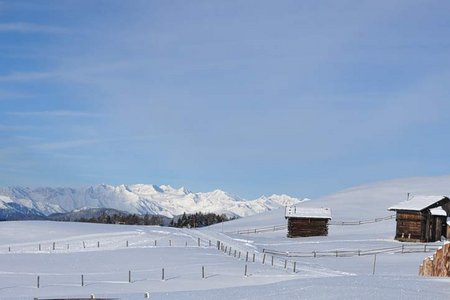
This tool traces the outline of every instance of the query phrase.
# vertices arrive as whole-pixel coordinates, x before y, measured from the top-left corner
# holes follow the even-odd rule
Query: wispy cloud
[[[14,116],[23,117],[89,117],[100,117],[105,115],[98,113],[86,112],[82,111],[60,110],[56,110],[54,111],[33,111],[11,112],[7,112],[6,114]]]
[[[0,101],[5,99],[18,98],[26,98],[32,96],[29,94],[21,92],[17,92],[5,90],[0,90]]]
[[[16,125],[6,125],[0,124],[0,131],[19,131],[32,129],[37,128],[34,126]]]
[[[93,145],[100,144],[119,142],[130,141],[144,141],[149,139],[149,136],[143,136],[138,135],[138,136],[115,137],[107,138],[91,138],[71,140],[59,141],[45,143],[41,143],[31,146],[32,149],[42,151],[47,151],[62,150],[76,148]]]
[[[32,23],[24,22],[16,22],[12,23],[0,23],[0,32],[9,32],[32,33],[62,33],[67,32],[67,29],[66,29],[62,27]]]
[[[4,75],[0,76],[0,81],[20,81],[39,80],[53,78],[62,76],[61,75],[61,74],[57,72],[47,72],[44,71],[40,72],[13,72],[7,75]]]
[[[108,142],[114,140],[108,139],[79,139],[77,140],[73,140],[47,143],[37,144],[31,147],[35,150],[46,151],[60,150],[76,148],[85,146],[90,145],[103,143]]]

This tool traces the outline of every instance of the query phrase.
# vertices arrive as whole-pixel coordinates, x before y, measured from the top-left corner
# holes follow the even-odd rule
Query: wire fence
[[[284,257],[311,257],[315,258],[324,257],[348,257],[361,256],[381,254],[400,254],[425,252],[433,252],[443,245],[431,245],[427,244],[421,245],[410,245],[406,244],[406,245],[391,247],[368,249],[358,249],[346,250],[338,249],[334,250],[301,252],[297,251],[281,251],[269,249],[263,249],[263,253],[266,253],[272,255]]]
[[[16,272],[0,271],[0,291],[15,288],[46,288],[54,286],[72,286],[83,287],[101,284],[131,284],[140,282],[163,281],[175,280],[181,277],[187,277],[191,279],[206,280],[211,277],[224,276],[248,277],[253,275],[251,264],[253,263],[265,261],[260,259],[261,253],[238,250],[225,245],[221,242],[197,238],[195,246],[222,251],[238,260],[242,263],[231,267],[227,262],[207,262],[184,265],[175,265],[145,269],[133,269],[117,271],[95,272],[68,272],[64,273],[52,272]],[[153,247],[177,247],[174,243],[170,242],[162,245],[155,239]],[[58,245],[54,243],[50,245],[50,249],[58,251]],[[178,243],[178,247],[187,246],[187,243]],[[101,247],[101,243],[96,243],[97,247]],[[253,272],[258,272],[255,268]]]
[[[242,230],[223,232],[229,234],[250,234],[279,231],[287,229],[287,224],[279,224],[281,225],[276,225],[254,228],[242,229]],[[373,219],[360,220],[356,221],[331,221],[327,224],[335,226],[360,225],[380,222],[382,221],[394,219],[396,217],[394,213],[394,215],[388,215],[390,216],[381,217]]]
[[[6,246],[4,245],[0,246],[0,254],[15,253],[52,253],[63,252],[61,253],[99,250],[106,248],[109,249],[137,248],[160,247],[210,247],[213,245],[212,240],[210,240],[198,237],[199,238],[179,239],[157,239],[143,238],[140,240],[135,240],[131,241],[127,239],[105,240],[91,240],[69,241],[61,241],[38,243],[31,243]]]

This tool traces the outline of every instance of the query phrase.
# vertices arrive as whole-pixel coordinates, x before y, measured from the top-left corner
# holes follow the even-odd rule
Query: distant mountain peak
[[[220,189],[216,189],[211,192],[191,192],[186,187],[175,188],[169,185],[138,184],[114,186],[103,184],[82,188],[57,188],[45,187],[32,189],[19,187],[5,188],[0,188],[0,199],[2,203],[13,202],[34,210],[44,215],[49,215],[53,213],[64,213],[79,210],[97,208],[111,208],[130,213],[162,215],[171,217],[185,213],[208,212],[238,216],[242,217],[271,210],[282,206],[296,204],[302,200],[285,195],[272,195],[268,197],[264,196],[254,200],[245,200],[230,194]]]

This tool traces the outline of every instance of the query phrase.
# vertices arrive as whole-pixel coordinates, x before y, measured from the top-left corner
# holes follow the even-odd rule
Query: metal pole
[[[374,257],[373,268],[373,276],[375,274],[376,266],[376,259],[377,255],[375,253]]]

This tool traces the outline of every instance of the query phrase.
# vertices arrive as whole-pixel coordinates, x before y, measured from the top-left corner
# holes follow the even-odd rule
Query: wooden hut
[[[447,225],[447,234],[446,236],[447,240],[450,240],[450,217],[447,217],[447,223],[446,221]]]
[[[447,218],[450,214],[450,199],[445,196],[414,196],[413,198],[398,204],[389,208],[392,211],[396,211],[396,219],[397,223],[396,228],[396,234],[395,239],[400,241],[417,242],[432,242],[440,240],[442,236],[447,237]]]
[[[328,222],[331,218],[331,210],[328,208],[316,208],[296,207],[294,206],[287,209],[286,210],[285,218],[288,220],[288,230],[287,237],[296,237],[319,236],[326,236],[328,233]]]

